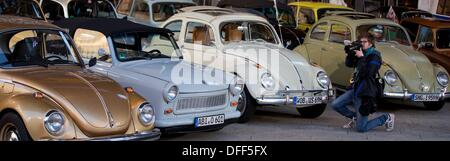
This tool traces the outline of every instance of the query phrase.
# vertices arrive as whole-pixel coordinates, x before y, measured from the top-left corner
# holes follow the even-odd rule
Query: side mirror
[[[88,63],[88,66],[91,67],[95,65],[96,65],[97,61],[97,58],[95,57],[93,58],[91,58]]]

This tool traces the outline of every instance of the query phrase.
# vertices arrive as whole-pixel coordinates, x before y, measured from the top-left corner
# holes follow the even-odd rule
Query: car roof
[[[1,16],[0,17],[0,32],[8,31],[12,30],[21,29],[49,29],[62,30],[62,29],[45,21],[41,20],[34,19],[26,17],[13,16],[7,15],[3,15]]]
[[[65,5],[66,5],[70,2],[75,1],[80,1],[87,2],[87,0],[51,0],[54,1],[58,2]],[[94,0],[97,1],[109,1],[107,0]]]
[[[216,5],[219,7],[225,7],[230,6],[238,8],[266,8],[273,7],[274,5],[274,1],[272,0],[245,0],[245,2],[244,4],[242,0],[222,0]],[[289,10],[292,8],[286,4],[280,1],[277,1],[277,7],[281,9]]]
[[[190,3],[195,4],[197,3],[193,2],[193,0],[143,0],[150,3],[168,3],[166,2],[170,3],[174,3],[176,2],[183,3]]]
[[[427,18],[415,17],[411,17],[413,18],[407,18],[401,21],[404,22],[409,22],[413,23],[418,24],[432,28],[450,28],[450,21],[444,20],[435,19]]]
[[[400,25],[390,20],[381,18],[366,18],[354,19],[353,17],[338,15],[331,15],[333,16],[328,16],[324,17],[321,19],[316,23],[320,23],[322,21],[338,21],[342,22],[346,24],[356,25],[363,24],[375,24],[373,23],[380,24],[396,26],[400,26]]]
[[[332,4],[328,3],[316,2],[292,2],[290,3],[289,4],[289,5],[294,6],[302,6],[311,8],[315,9],[326,8],[336,8],[353,9],[351,8],[339,5]]]
[[[124,19],[99,18],[87,18],[82,17],[78,18],[64,19],[57,21],[55,21],[54,24],[62,28],[69,29],[69,33],[73,36],[76,30],[80,28],[84,29],[97,31],[102,33],[106,36],[110,36],[116,34],[128,32],[144,32],[167,33],[171,33],[171,31],[166,29],[152,27],[135,23]]]
[[[264,18],[251,13],[249,13],[239,12],[234,10],[216,7],[210,6],[191,6],[193,7],[188,7],[182,8],[182,12],[178,13],[171,17],[171,19],[179,18],[181,17],[185,17],[193,19],[198,19],[206,21],[211,23],[213,21],[222,19],[231,20],[255,20],[262,21],[266,22],[267,20]]]

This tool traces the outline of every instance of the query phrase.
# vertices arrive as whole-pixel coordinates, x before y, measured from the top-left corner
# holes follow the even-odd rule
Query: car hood
[[[232,43],[225,45],[224,50],[227,54],[231,54],[238,57],[247,58],[253,62],[261,64],[264,68],[273,65],[278,65],[279,67],[278,73],[280,81],[285,83],[292,89],[317,89],[315,78],[317,73],[313,72],[318,70],[309,64],[309,62],[302,56],[293,52],[293,51],[283,48],[273,44],[265,43],[239,42],[241,43]],[[268,55],[258,58],[254,53],[250,52],[238,52],[241,51],[252,51],[267,51],[266,53],[272,55]],[[272,60],[264,60],[261,58],[269,58]],[[278,62],[273,62],[276,58],[278,58]],[[277,71],[271,71],[273,75],[277,75],[274,73]],[[266,54],[261,52],[259,55]]]
[[[389,65],[395,71],[402,81],[403,85],[411,92],[423,92],[421,89],[421,84],[428,85],[426,86],[433,87],[436,81],[432,64],[426,56],[409,46],[400,45],[384,43],[379,43],[376,47],[381,53],[383,61]]]
[[[60,104],[83,132],[88,136],[92,137],[119,134],[126,132],[131,122],[130,108],[129,107],[128,96],[120,86],[112,80],[104,76],[82,69],[70,69],[54,67],[43,68],[26,70],[22,72],[14,72],[12,75],[13,81],[30,87],[47,95]],[[112,122],[114,125],[110,126]]]
[[[182,60],[162,59],[154,59],[150,60],[142,60],[124,63],[120,65],[120,68],[126,71],[134,72],[140,74],[142,77],[143,83],[148,83],[144,77],[151,77],[165,81],[168,83],[176,84],[179,88],[180,93],[193,93],[213,91],[223,90],[227,89],[229,85],[233,78],[233,76],[221,70],[215,70],[215,74],[219,76],[218,72],[226,77],[225,82],[222,78],[224,77],[205,77],[202,75],[209,75],[212,71],[207,68],[203,66],[192,64]]]

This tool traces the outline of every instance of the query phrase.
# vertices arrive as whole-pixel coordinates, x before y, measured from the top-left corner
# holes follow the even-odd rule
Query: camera
[[[356,52],[355,54],[355,50],[359,50],[362,49],[362,46],[360,41],[358,40],[359,41],[355,41],[345,45],[345,49],[344,47],[346,53],[350,56],[355,56]]]

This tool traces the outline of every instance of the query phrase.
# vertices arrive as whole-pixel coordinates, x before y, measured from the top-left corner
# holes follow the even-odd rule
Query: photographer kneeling
[[[346,117],[352,119],[349,123],[343,126],[345,128],[352,128],[356,122],[357,131],[361,132],[365,132],[376,127],[384,125],[386,126],[386,131],[392,131],[394,128],[394,114],[386,113],[372,120],[368,121],[368,116],[375,111],[375,106],[377,95],[379,94],[377,78],[378,71],[382,63],[381,53],[375,49],[373,42],[374,42],[374,37],[368,34],[364,34],[359,37],[359,42],[355,45],[353,42],[352,46],[346,46],[346,51],[347,55],[346,60],[346,67],[355,68],[355,72],[353,78],[353,82],[349,90],[335,100],[331,105],[335,111]],[[356,112],[351,111],[346,106],[352,104],[353,104]]]

